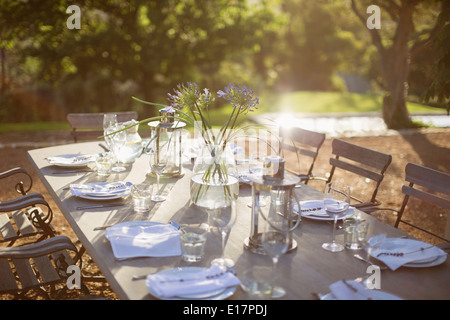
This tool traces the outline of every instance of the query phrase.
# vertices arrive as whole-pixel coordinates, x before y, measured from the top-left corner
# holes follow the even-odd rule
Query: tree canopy
[[[0,49],[1,67],[0,121],[62,120],[68,112],[92,112],[134,109],[146,116],[150,110],[135,102],[129,97],[137,96],[145,100],[164,102],[167,93],[180,82],[200,82],[202,86],[215,90],[233,82],[244,83],[260,91],[331,90],[345,90],[345,85],[340,76],[350,74],[371,80],[374,88],[387,88],[377,51],[366,28],[361,28],[360,19],[366,19],[365,8],[369,3],[377,3],[383,11],[382,29],[377,31],[384,47],[389,47],[394,39],[396,7],[405,1],[361,1],[359,16],[354,14],[348,1],[318,0],[223,0],[205,1],[183,0],[86,0],[82,2],[57,0],[0,0]],[[439,10],[440,0],[415,6],[415,32],[408,43],[423,41],[432,29]],[[424,59],[419,66],[412,64],[419,94],[429,87],[433,76],[432,61]],[[72,4],[80,7],[80,29],[69,29],[66,23],[72,13],[66,10]],[[435,82],[428,95],[430,99],[443,90],[442,82]]]

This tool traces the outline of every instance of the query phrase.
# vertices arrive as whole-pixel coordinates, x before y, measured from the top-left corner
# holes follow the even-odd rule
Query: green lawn
[[[382,96],[371,94],[362,94],[331,92],[318,92],[298,91],[295,92],[279,94],[267,94],[260,96],[260,104],[255,112],[248,114],[260,114],[266,112],[326,113],[347,113],[370,112],[380,112],[382,104]],[[36,122],[34,123],[24,123],[0,124],[0,132],[19,131],[67,130],[71,127],[66,123],[51,122],[51,123]],[[221,126],[231,114],[232,106],[228,105],[219,109],[210,111],[210,123],[214,126]],[[413,103],[408,101],[407,106],[410,113],[442,113],[444,110]]]

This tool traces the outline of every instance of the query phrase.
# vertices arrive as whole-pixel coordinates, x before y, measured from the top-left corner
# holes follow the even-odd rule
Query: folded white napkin
[[[330,217],[327,213],[324,206],[324,201],[322,200],[307,200],[303,201],[300,201],[301,213],[302,216],[307,216],[309,215],[323,217]],[[355,211],[353,207],[349,207],[347,214],[351,214]],[[298,207],[296,203],[294,203],[294,211],[298,212]]]
[[[376,296],[374,291],[368,289],[362,284],[353,280],[341,280],[334,283],[329,286],[330,290],[334,297],[338,300],[375,300]]]
[[[67,156],[58,156],[48,157],[47,159],[49,163],[66,164],[80,164],[87,163],[95,161],[96,157],[96,155],[76,155],[71,157]]]
[[[72,195],[77,196],[83,195],[100,196],[108,196],[117,194],[121,194],[129,191],[129,184],[122,182],[113,182],[111,183],[98,183],[76,184],[70,184],[70,188]]]
[[[400,241],[401,245],[396,248],[392,248],[392,242],[385,243],[379,248],[372,251],[371,256],[385,263],[391,270],[395,270],[404,265],[410,263],[430,260],[446,254],[444,251],[437,247],[421,241],[417,241],[409,239],[402,239],[408,241]]]
[[[177,296],[190,296],[217,291],[228,287],[240,285],[240,280],[230,272],[225,272],[221,266],[214,264],[206,269],[202,269],[198,272],[192,273],[157,273],[148,276],[146,286],[150,288],[160,297],[167,298]]]
[[[180,233],[178,229],[169,224],[145,221],[134,221],[117,224],[106,229],[106,238],[110,241],[114,255],[118,260],[138,257],[159,257],[176,256],[181,254],[180,241]]]

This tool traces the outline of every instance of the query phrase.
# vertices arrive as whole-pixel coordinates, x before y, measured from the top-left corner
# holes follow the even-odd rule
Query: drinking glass
[[[267,155],[263,153],[253,153],[250,155],[249,164],[249,173],[252,174],[262,175],[263,173],[263,169],[264,159]],[[259,206],[259,207],[263,207],[267,205],[266,201],[265,201],[261,198],[260,197]],[[252,202],[250,202],[246,205],[251,208],[252,206]]]
[[[226,258],[224,253],[225,251],[226,244],[228,240],[230,232],[236,221],[237,216],[236,209],[236,199],[230,199],[225,206],[223,202],[214,204],[208,208],[204,208],[208,213],[209,218],[211,226],[216,228],[220,236],[222,247],[221,258],[217,258],[212,261],[213,264],[218,264],[225,267],[230,267],[234,266],[234,262],[231,258]]]
[[[369,237],[369,236],[373,231],[373,225],[369,225],[369,228],[361,226],[356,226],[356,231],[355,229],[357,240],[359,245],[366,253],[366,261],[364,273],[364,276],[360,277],[354,280],[363,283],[366,287],[370,287],[370,283],[368,281],[369,276],[367,272],[369,266],[372,265],[376,266],[370,260],[372,252],[377,249],[381,247],[384,242],[386,238],[386,234],[380,234]]]
[[[281,256],[286,253],[290,242],[290,221],[284,217],[277,213],[270,214],[266,219],[266,223],[263,228],[261,239],[263,246],[268,256],[271,257],[273,266],[273,279],[275,279],[277,275],[277,270],[278,262]],[[284,296],[287,292],[281,287],[274,284],[272,292],[272,298],[278,298]]]
[[[168,161],[168,148],[162,145],[158,150],[154,150],[150,155],[150,163],[152,171],[155,173],[157,181],[157,191],[152,197],[152,201],[159,202],[165,201],[167,197],[161,194],[160,185],[160,177],[167,165]]]
[[[338,217],[345,215],[348,210],[350,203],[350,188],[346,185],[334,182],[326,183],[324,194],[324,206],[326,211],[328,215],[334,218],[332,237],[332,241],[323,244],[322,248],[328,251],[334,252],[338,252],[344,250],[344,246],[336,242],[335,237],[336,224]]]
[[[105,113],[104,116],[103,122],[103,126],[105,141],[109,150],[112,150],[112,135],[107,135],[115,130],[113,129],[117,126],[118,122],[117,118],[117,114],[113,113]]]
[[[112,137],[112,150],[114,154],[117,161],[116,160],[116,164],[112,169],[112,171],[117,172],[122,172],[126,170],[126,169],[121,163],[122,154],[123,150],[126,145],[126,132],[125,130],[119,131],[120,130],[124,128],[124,126],[119,124],[115,126],[110,128],[111,132],[118,131],[113,134],[111,135]]]

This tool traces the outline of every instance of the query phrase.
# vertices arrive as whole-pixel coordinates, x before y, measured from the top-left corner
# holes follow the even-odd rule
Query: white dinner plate
[[[334,221],[334,217],[326,214],[321,214],[323,213],[316,215],[313,213],[310,212],[306,213],[302,213],[301,216],[309,219],[323,221]],[[302,203],[302,210],[313,209],[316,207],[319,207],[318,202],[317,200],[307,200],[305,201],[301,201]],[[341,220],[350,215],[354,215],[354,208],[350,207],[345,215],[338,216],[337,220]],[[293,211],[297,213],[298,213],[298,206],[295,202],[293,206]]]
[[[93,162],[95,162],[95,157],[94,155],[72,154],[62,154],[64,155],[59,155],[51,157],[49,157],[45,160],[47,160],[49,164],[61,167],[83,167]],[[79,158],[79,161],[75,160]]]
[[[423,242],[419,240],[403,238],[386,238],[380,248],[381,249],[393,250],[398,249],[400,252],[404,247],[409,248],[413,245],[417,245],[418,244],[424,246],[430,246],[430,244]],[[410,262],[402,266],[407,267],[420,268],[436,266],[441,264],[447,260],[447,254],[444,254],[440,256],[433,256],[429,258]]]
[[[403,300],[403,299],[397,296],[383,291],[372,289],[371,292],[372,297],[373,295],[373,300]],[[322,300],[336,300],[336,297],[331,293],[327,293],[329,294],[321,295],[320,298]],[[369,290],[371,289],[366,289]]]
[[[131,192],[129,186],[125,191],[121,192],[101,193],[85,193],[78,196],[79,197],[84,199],[95,200],[110,200],[122,198],[128,196]],[[86,186],[93,185],[106,185],[111,183],[109,182],[96,182],[94,183],[87,183]]]
[[[236,286],[215,290],[208,292],[196,294],[188,295],[183,295],[175,297],[161,297],[156,293],[153,290],[146,282],[146,287],[150,294],[159,299],[164,300],[193,300],[191,299],[200,300],[223,300],[233,295],[236,290]],[[200,267],[178,267],[174,268],[165,270],[159,272],[159,274],[167,275],[170,274],[180,276],[193,273],[202,272],[208,268]]]

